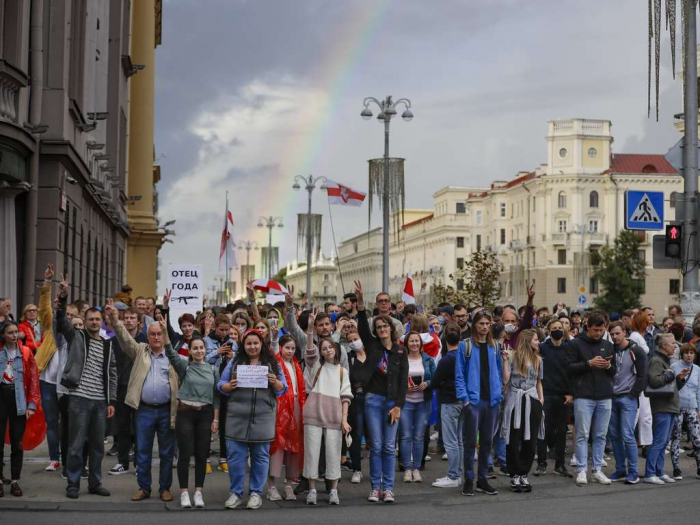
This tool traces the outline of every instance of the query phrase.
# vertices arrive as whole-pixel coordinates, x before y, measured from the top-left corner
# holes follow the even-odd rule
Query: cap
[[[448,313],[449,315],[453,315],[454,311],[454,309],[452,306],[448,305],[446,306],[440,307],[437,309],[438,313]]]

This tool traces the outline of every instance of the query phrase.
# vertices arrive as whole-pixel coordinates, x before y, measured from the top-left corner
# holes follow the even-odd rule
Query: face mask
[[[361,350],[363,346],[361,339],[359,339],[349,343],[349,346],[352,350],[357,351]]]
[[[455,345],[459,344],[460,338],[460,334],[459,334],[452,332],[450,332],[445,335],[445,339],[448,344],[451,345]]]
[[[329,315],[331,323],[336,323],[338,316],[339,315],[335,312],[333,312]]]
[[[562,339],[564,334],[563,331],[564,330],[553,330],[550,334],[551,338],[554,340],[558,340]]]
[[[516,330],[516,325],[512,324],[508,323],[510,324],[505,324],[504,328],[505,332],[510,334],[515,332]]]

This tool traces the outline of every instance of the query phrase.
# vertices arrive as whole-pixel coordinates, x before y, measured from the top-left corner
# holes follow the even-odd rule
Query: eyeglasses
[[[376,330],[387,329],[389,328],[389,325],[385,324],[381,325],[376,325],[375,328]]]
[[[376,302],[379,303],[385,304],[386,303],[390,303],[390,299],[377,299]]]

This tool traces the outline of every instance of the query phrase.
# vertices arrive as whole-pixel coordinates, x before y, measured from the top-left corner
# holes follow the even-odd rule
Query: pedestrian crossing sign
[[[645,191],[627,190],[625,197],[625,227],[629,230],[663,230],[664,226],[664,192]]]

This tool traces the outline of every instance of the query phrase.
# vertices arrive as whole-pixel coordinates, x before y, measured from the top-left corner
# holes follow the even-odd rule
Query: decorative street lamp
[[[372,118],[373,114],[369,107],[371,103],[376,104],[381,112],[376,116],[379,121],[383,121],[384,125],[384,159],[382,192],[383,224],[383,260],[382,283],[382,291],[389,292],[389,238],[390,216],[390,201],[389,188],[393,186],[389,182],[389,143],[390,123],[392,118],[397,115],[396,107],[401,104],[406,107],[401,116],[407,123],[413,119],[410,100],[403,98],[393,101],[392,96],[388,96],[381,101],[373,97],[366,97],[363,102],[364,108],[361,113],[363,119],[368,120]]]
[[[268,279],[272,279],[273,275],[272,270],[273,270],[272,253],[272,230],[275,226],[283,228],[282,217],[276,217],[271,216],[267,217],[259,217],[258,227],[267,227],[269,231],[267,255],[267,273]]]

